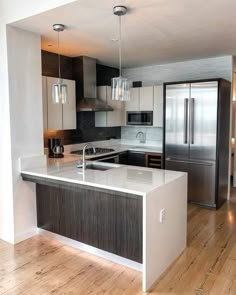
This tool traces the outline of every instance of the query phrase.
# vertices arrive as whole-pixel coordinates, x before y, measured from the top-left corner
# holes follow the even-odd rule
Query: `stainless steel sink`
[[[115,168],[115,167],[108,166],[96,164],[94,163],[90,164],[88,164],[86,165],[86,169],[95,170],[104,171]]]

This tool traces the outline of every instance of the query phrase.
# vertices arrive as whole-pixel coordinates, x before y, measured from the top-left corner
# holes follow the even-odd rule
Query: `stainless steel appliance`
[[[229,144],[230,108],[230,95],[231,83],[222,79],[215,79],[213,80],[193,81],[181,83],[165,83],[164,88],[164,143],[165,169],[188,172],[188,200],[191,202],[212,207],[219,207],[227,196],[228,180]]]
[[[97,92],[96,94],[97,89],[96,72],[96,59],[91,58],[89,57],[81,56],[74,58],[74,69],[75,74],[80,78],[76,82],[76,93],[78,102],[77,105],[77,111],[80,112],[86,111],[84,112],[93,111],[97,112],[104,111],[113,111],[113,108],[105,103],[105,102],[97,98]]]
[[[64,157],[63,152],[64,152],[64,148],[61,144],[61,143],[60,139],[56,138],[49,138],[48,141],[48,157],[51,158],[62,158]]]
[[[137,125],[148,126],[152,126],[153,124],[153,111],[128,111],[126,114],[127,125]]]

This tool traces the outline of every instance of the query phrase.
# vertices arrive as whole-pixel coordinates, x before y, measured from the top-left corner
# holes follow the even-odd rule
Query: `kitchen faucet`
[[[139,138],[140,142],[141,143],[145,143],[146,142],[146,138],[145,134],[141,131],[140,131],[136,134],[136,138]]]
[[[86,149],[90,146],[93,150],[94,154],[96,154],[96,149],[93,145],[92,143],[88,143],[84,145],[83,149],[82,164],[82,169],[85,170],[86,168],[86,162],[85,157]]]

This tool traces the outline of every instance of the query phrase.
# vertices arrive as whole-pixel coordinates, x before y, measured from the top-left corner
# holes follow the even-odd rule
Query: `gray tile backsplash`
[[[136,140],[136,136],[137,132],[142,131],[146,136],[146,140],[147,142],[150,141],[159,143],[163,141],[162,140],[163,128],[157,127],[142,127],[134,126],[130,127],[126,126],[121,128],[121,139],[124,140],[128,140],[133,141],[131,140]]]

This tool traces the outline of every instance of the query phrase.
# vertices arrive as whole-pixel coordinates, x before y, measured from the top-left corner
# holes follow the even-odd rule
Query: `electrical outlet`
[[[163,207],[160,211],[159,218],[159,222],[162,223],[163,223],[166,217],[166,209],[164,208]]]

